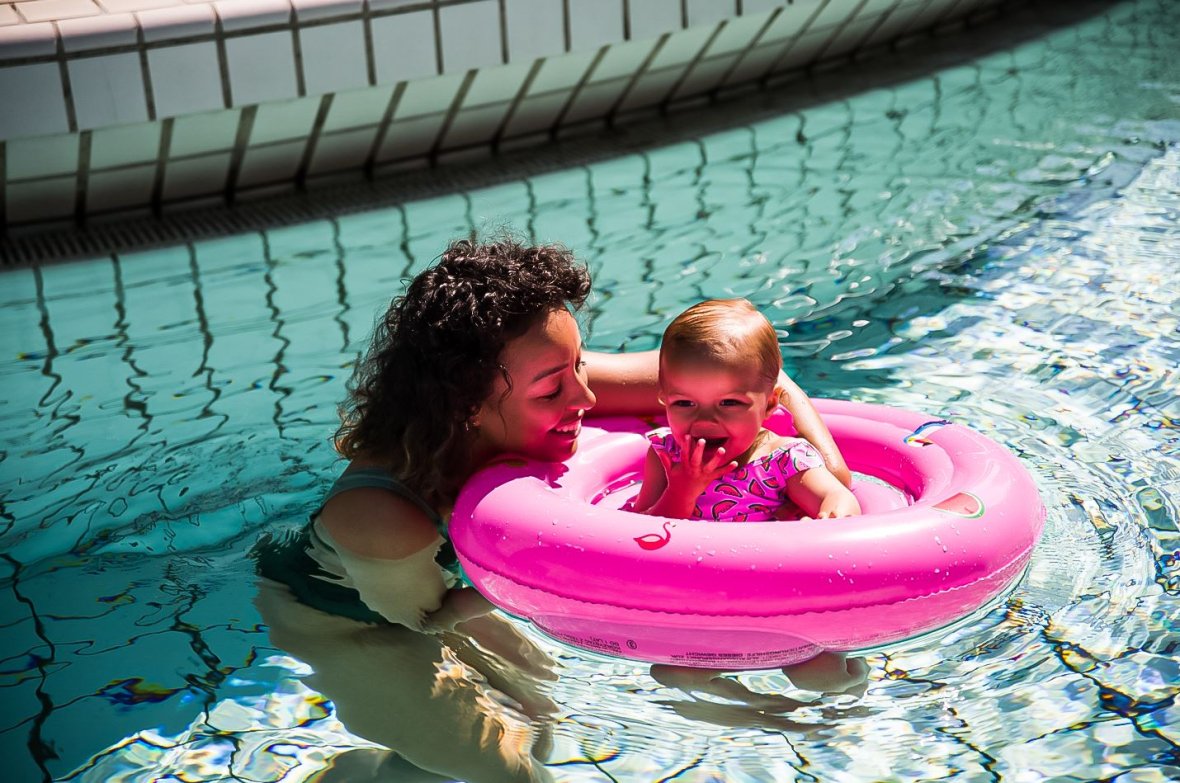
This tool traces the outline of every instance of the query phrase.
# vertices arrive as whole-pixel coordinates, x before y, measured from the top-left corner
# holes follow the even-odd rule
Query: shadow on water
[[[195,208],[157,217],[109,218],[69,230],[60,226],[24,229],[0,238],[0,264],[9,266],[46,263],[138,250],[253,231],[261,231],[429,198],[546,174],[659,147],[820,105],[840,101],[864,92],[883,89],[945,69],[952,68],[1078,24],[1107,11],[1121,0],[1039,0],[1029,3],[1010,3],[995,16],[953,32],[909,38],[901,49],[895,44],[825,62],[811,68],[772,77],[751,94],[747,88],[661,115],[643,111],[614,127],[592,126],[568,139],[555,139],[540,147],[501,153],[486,161],[434,168],[369,181],[359,178],[354,182],[224,207]],[[800,131],[799,144],[807,141]]]

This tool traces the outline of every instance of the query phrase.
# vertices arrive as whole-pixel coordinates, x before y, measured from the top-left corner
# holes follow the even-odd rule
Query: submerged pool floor
[[[1180,71],[1180,29],[1169,1],[1134,0],[1062,23],[1045,3],[1010,20],[1040,35],[922,71],[940,51],[900,53],[896,74],[823,74],[726,127],[515,179],[332,218],[158,249],[0,272],[0,622],[5,780],[478,780],[522,776],[559,781],[1166,780],[1180,778],[1180,508]],[[535,240],[564,242],[592,266],[597,293],[585,322],[592,350],[650,349],[673,313],[703,296],[748,296],[781,328],[788,367],[810,394],[909,407],[971,425],[1011,448],[1038,480],[1050,518],[1027,575],[999,607],[952,630],[866,654],[868,683],[843,695],[802,692],[776,671],[697,681],[562,647],[515,621],[497,620],[485,635],[433,637],[327,619],[257,582],[246,553],[262,533],[301,524],[339,468],[329,441],[351,362],[386,301],[451,238],[505,225]]]

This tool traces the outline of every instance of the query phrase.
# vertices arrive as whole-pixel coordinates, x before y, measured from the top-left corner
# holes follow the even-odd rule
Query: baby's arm
[[[850,490],[833,475],[826,467],[818,466],[794,474],[787,481],[787,495],[811,518],[832,518],[858,515],[862,512],[859,503]]]
[[[633,503],[634,511],[641,513],[649,513],[649,509],[661,498],[667,485],[666,476],[661,461],[653,448],[649,448],[645,460],[643,477],[640,491]]]
[[[834,441],[829,430],[820,417],[810,399],[802,389],[784,373],[780,371],[778,381],[780,403],[791,413],[794,426],[799,437],[806,439],[819,451],[831,473],[846,487],[851,486],[851,475],[843,456]]]

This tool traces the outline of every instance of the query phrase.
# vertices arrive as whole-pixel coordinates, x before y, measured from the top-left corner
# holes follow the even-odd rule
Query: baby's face
[[[775,408],[777,400],[767,382],[752,366],[732,365],[703,359],[667,362],[661,367],[660,390],[671,429],[682,449],[691,440],[704,439],[706,443],[705,459],[713,457],[719,448],[724,448],[726,457],[744,462],[765,420]]]

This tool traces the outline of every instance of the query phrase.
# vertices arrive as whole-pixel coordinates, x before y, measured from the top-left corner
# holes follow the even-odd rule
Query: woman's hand
[[[845,487],[851,486],[851,473],[827,426],[823,422],[811,401],[803,390],[781,370],[778,379],[779,403],[791,413],[794,427],[798,436],[807,440],[818,450],[829,470]]]

